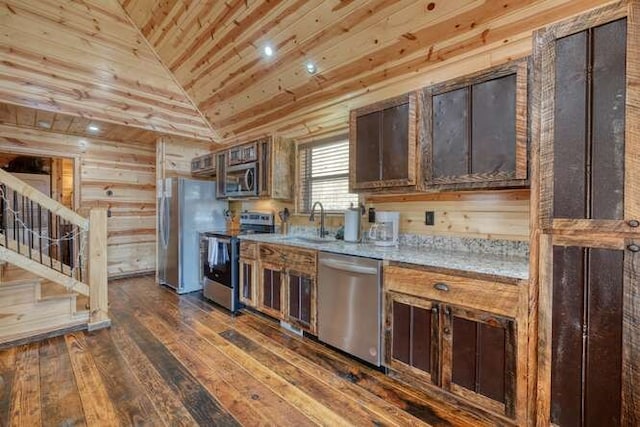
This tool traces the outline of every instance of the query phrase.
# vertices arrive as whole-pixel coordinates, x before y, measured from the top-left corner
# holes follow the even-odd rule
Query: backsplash
[[[438,246],[442,240],[445,246],[452,245],[456,247],[475,247],[485,241],[497,241],[496,249],[499,253],[511,251],[520,254],[528,250],[529,230],[529,189],[513,190],[477,191],[438,193],[417,193],[402,195],[376,195],[362,196],[367,208],[373,207],[377,211],[400,211],[400,232],[404,243],[413,246]],[[244,210],[253,210],[276,213],[286,207],[293,213],[294,209],[293,203],[269,200],[230,201],[230,206],[237,214]],[[319,222],[317,218],[314,225],[308,221],[308,215],[293,215],[290,219],[290,233],[313,233]],[[343,223],[343,215],[330,214],[326,216],[325,222],[326,228],[334,233]],[[424,225],[425,211],[434,211],[435,222],[433,226]],[[370,225],[363,216],[363,230],[368,230]],[[276,216],[276,224],[279,225],[279,220]],[[501,243],[507,241],[511,244]]]

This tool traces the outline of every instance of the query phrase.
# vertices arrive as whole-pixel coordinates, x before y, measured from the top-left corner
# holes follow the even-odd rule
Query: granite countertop
[[[481,253],[461,251],[449,251],[421,246],[382,247],[367,243],[351,243],[340,240],[318,243],[302,240],[298,236],[277,234],[254,234],[241,236],[240,239],[266,243],[279,244],[341,254],[352,255],[422,266],[454,270],[522,280],[528,279],[528,259],[524,257],[512,257]]]

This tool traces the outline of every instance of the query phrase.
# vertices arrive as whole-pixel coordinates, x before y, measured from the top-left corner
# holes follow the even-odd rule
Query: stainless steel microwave
[[[226,172],[225,189],[225,195],[229,197],[235,197],[258,196],[258,165],[255,161],[251,163],[241,164],[228,167]]]

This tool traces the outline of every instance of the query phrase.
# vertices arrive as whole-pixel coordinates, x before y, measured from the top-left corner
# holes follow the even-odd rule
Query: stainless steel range
[[[206,298],[234,312],[243,306],[239,301],[239,235],[255,233],[273,233],[275,228],[274,215],[270,213],[250,212],[242,212],[240,216],[239,229],[225,230],[215,230],[201,233],[201,270],[203,281],[203,293]]]

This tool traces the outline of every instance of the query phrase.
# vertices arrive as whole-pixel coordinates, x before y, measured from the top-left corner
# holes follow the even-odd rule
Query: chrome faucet
[[[311,211],[310,218],[309,216],[309,221],[314,221],[315,219],[315,210],[317,205],[321,206],[320,207],[320,228],[319,233],[321,238],[324,238],[327,233],[325,230],[325,214],[323,206],[319,201],[318,201],[313,204]]]

